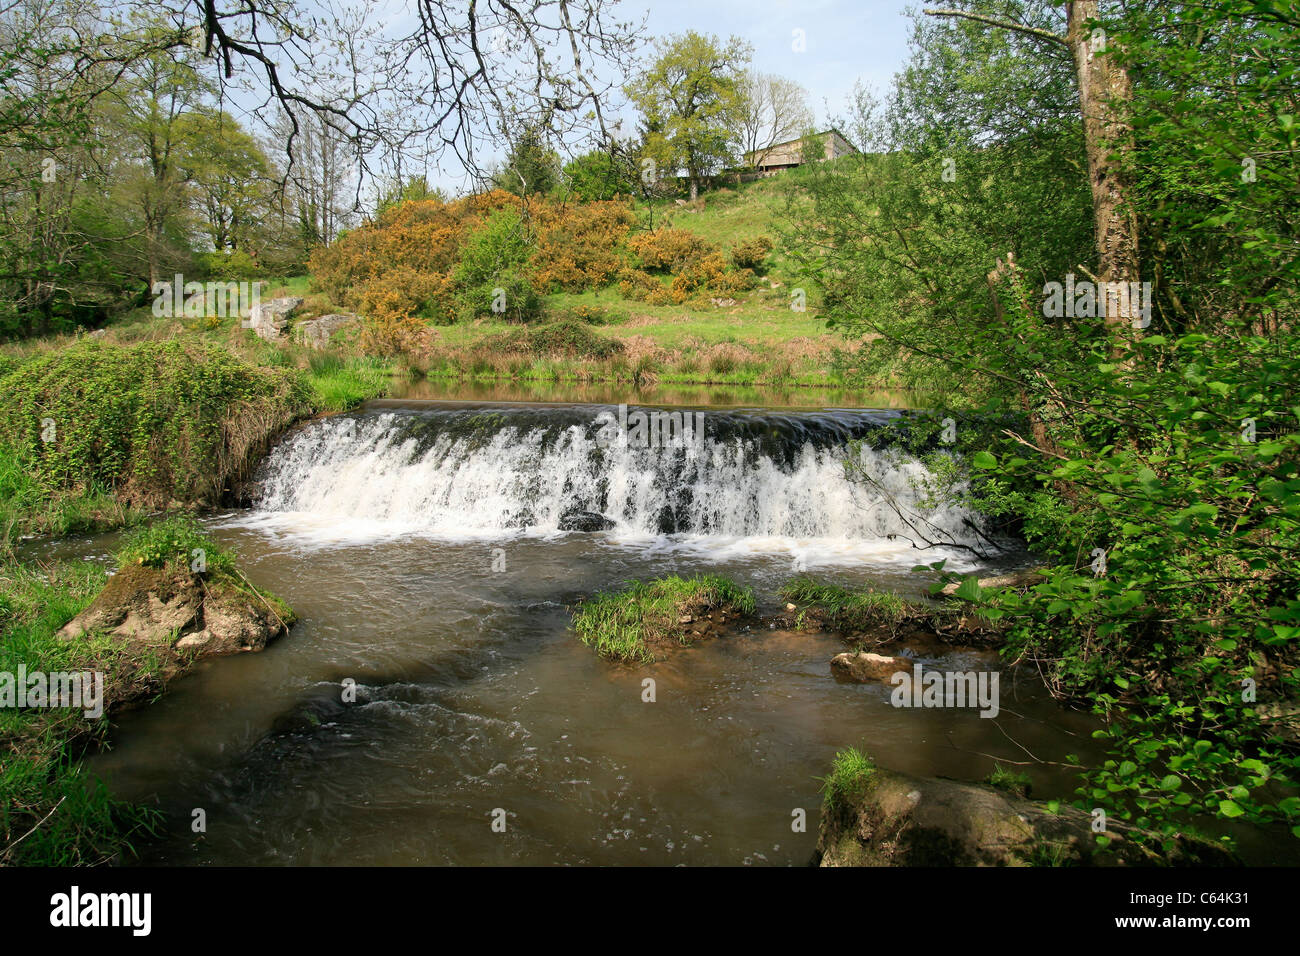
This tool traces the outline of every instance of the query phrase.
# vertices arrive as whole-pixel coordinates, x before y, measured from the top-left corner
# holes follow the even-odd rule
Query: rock
[[[596,532],[610,529],[615,527],[615,522],[600,514],[587,511],[575,510],[564,513],[560,518],[558,524],[558,530],[563,531]]]
[[[334,313],[299,322],[295,325],[294,332],[309,346],[319,350],[328,347],[331,336],[336,332],[359,322],[359,316],[351,313]]]
[[[830,663],[832,675],[838,680],[855,683],[866,683],[876,681],[890,681],[894,674],[900,672],[912,673],[914,660],[904,657],[896,657],[867,652],[846,652],[835,656]]]
[[[735,306],[737,301],[733,298],[711,298],[710,301],[715,307],[723,308]]]
[[[177,641],[175,646],[177,650],[181,650],[202,647],[209,643],[211,639],[211,636],[206,630],[192,634],[186,636]]]
[[[1131,838],[1137,831],[1112,822],[1105,834],[1112,841],[1105,848],[1097,846],[1090,813],[1063,803],[1053,813],[1045,803],[1022,798],[988,786],[937,778],[919,778],[875,767],[846,787],[831,789],[823,808],[815,860],[822,866],[1020,866],[1039,865],[1234,866],[1238,861],[1220,846],[1197,838],[1178,834],[1173,852],[1164,853],[1157,838],[1149,848]]]
[[[280,297],[251,307],[246,327],[251,329],[260,337],[269,341],[276,341],[283,338],[289,322],[289,317],[303,302],[302,297]]]
[[[121,570],[112,577],[89,607],[57,632],[62,639],[73,639],[95,630],[158,649],[165,656],[173,651],[198,650],[203,657],[262,650],[270,640],[286,632],[293,614],[283,607],[279,610],[265,600],[225,580],[201,577],[186,570],[173,572],[136,565]]]

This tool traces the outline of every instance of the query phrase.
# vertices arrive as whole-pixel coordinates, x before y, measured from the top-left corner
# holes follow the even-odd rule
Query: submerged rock
[[[1139,832],[1112,824],[1103,834],[1111,840],[1105,848],[1097,844],[1090,813],[1064,804],[1054,812],[1046,805],[986,785],[913,776],[875,768],[829,791],[822,813],[815,861],[822,866],[1010,866],[1116,865],[1227,866],[1238,863],[1231,853],[1216,844],[1186,835],[1177,835],[1172,853],[1161,850],[1158,841],[1146,846],[1131,838]]]
[[[830,663],[831,672],[838,680],[854,683],[864,683],[876,681],[888,681],[898,672],[912,672],[915,661],[909,657],[883,655],[869,652],[846,652],[835,656]]]
[[[258,594],[221,577],[204,577],[186,570],[175,571],[130,564],[112,577],[92,603],[59,631],[60,638],[70,640],[96,630],[179,655],[188,652],[203,657],[262,650],[269,641],[285,633],[293,620],[292,612],[275,598]]]
[[[596,532],[610,529],[616,526],[615,522],[598,513],[586,511],[575,510],[563,514],[560,518],[558,524],[558,531]]]

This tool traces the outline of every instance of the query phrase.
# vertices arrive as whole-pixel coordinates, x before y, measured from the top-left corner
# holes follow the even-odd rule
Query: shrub
[[[767,256],[772,250],[774,243],[768,236],[760,236],[752,239],[739,242],[734,245],[730,253],[730,258],[733,265],[740,269],[760,270]]]
[[[100,488],[113,489],[122,501],[147,505],[166,504],[169,500],[216,501],[228,482],[243,477],[272,436],[308,409],[308,395],[301,376],[292,371],[254,367],[215,346],[184,346],[175,341],[116,346],[86,341],[32,359],[0,380],[0,441],[10,446],[46,496]]]
[[[606,359],[623,352],[624,346],[622,342],[606,338],[592,331],[583,323],[569,320],[527,329],[508,332],[486,338],[481,344],[481,348],[488,353],[520,353],[542,356],[556,355],[594,359]]]
[[[663,228],[655,231],[641,234],[632,238],[629,245],[643,267],[648,269],[679,270],[688,263],[719,252],[715,245],[686,230],[671,228]]]
[[[532,279],[539,291],[550,292],[559,290],[577,292],[602,288],[610,284],[623,265],[626,257],[626,236],[635,218],[625,203],[601,202],[575,206],[538,205],[535,215],[538,226],[538,241],[532,267]]]

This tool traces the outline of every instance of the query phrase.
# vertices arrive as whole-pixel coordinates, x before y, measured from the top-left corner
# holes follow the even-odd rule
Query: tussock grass
[[[675,575],[646,582],[635,582],[621,592],[599,594],[581,603],[574,614],[574,627],[583,643],[594,647],[603,658],[630,663],[647,663],[654,660],[653,645],[672,641],[690,644],[690,627],[681,625],[680,618],[714,610],[745,614],[754,613],[753,591],[720,576],[704,575],[685,579]]]
[[[872,759],[855,748],[848,748],[836,753],[832,763],[831,772],[821,780],[825,807],[851,806],[863,796],[876,769]]]
[[[800,577],[790,581],[782,589],[782,596],[792,603],[814,606],[822,610],[832,623],[845,630],[865,630],[882,626],[894,629],[914,615],[914,610],[904,599],[893,593],[870,590],[851,590],[839,586],[820,583],[811,577]]]
[[[311,355],[308,361],[307,379],[312,395],[312,404],[318,411],[337,412],[346,411],[369,399],[387,394],[395,370],[387,362],[371,357],[345,357],[331,353]]]

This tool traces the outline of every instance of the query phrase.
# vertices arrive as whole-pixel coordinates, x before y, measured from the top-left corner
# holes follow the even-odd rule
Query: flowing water
[[[844,646],[832,636],[751,626],[636,668],[605,663],[571,633],[569,607],[585,596],[636,578],[715,571],[754,587],[762,613],[781,611],[780,585],[802,570],[828,581],[923,593],[924,580],[910,568],[946,557],[957,567],[1008,566],[1019,556],[993,553],[973,517],[951,509],[920,515],[912,482],[924,469],[870,446],[881,425],[898,412],[845,410],[686,410],[658,432],[660,448],[610,406],[387,402],[308,424],[284,438],[258,473],[253,506],[209,521],[216,539],[236,549],[248,578],[287,599],[302,621],[264,652],[206,662],[151,706],[121,716],[110,749],[89,762],[119,797],[157,804],[167,819],[160,841],[145,848],[146,862],[238,864],[806,864],[816,844],[820,781],[837,749],[857,745],[894,770],[979,780],[1003,761],[1090,754],[1090,719],[1055,707],[1032,677],[1002,668],[1000,714],[989,720],[973,709],[903,709],[890,706],[890,686],[839,684],[827,664]],[[931,667],[954,671],[998,667],[985,655],[917,645],[912,649]],[[1049,765],[1031,769],[1037,795],[1070,796],[1075,780]],[[601,513],[611,526],[596,533],[560,531],[568,512]],[[843,467],[848,441],[868,440],[850,460],[869,481],[849,481]],[[206,832],[194,832],[197,809],[206,817]],[[107,541],[71,545],[104,552]]]

